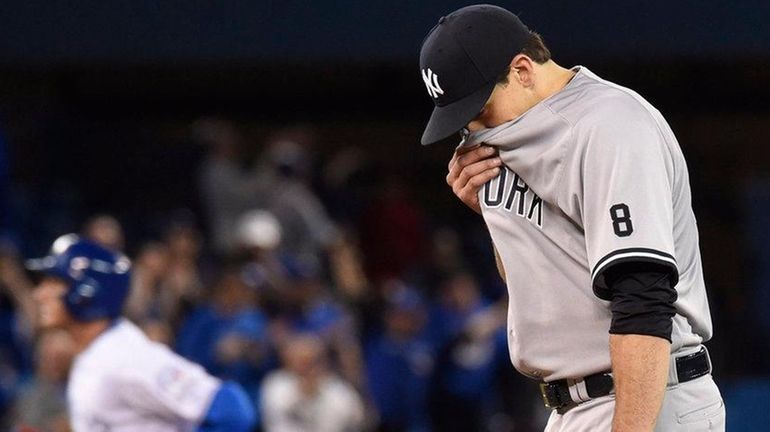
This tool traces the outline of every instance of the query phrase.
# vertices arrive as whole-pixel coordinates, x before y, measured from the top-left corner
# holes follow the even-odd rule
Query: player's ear
[[[521,86],[526,87],[532,87],[534,80],[534,63],[531,58],[524,54],[518,54],[511,60],[510,67],[511,73],[509,76],[509,80],[514,80],[520,83]]]

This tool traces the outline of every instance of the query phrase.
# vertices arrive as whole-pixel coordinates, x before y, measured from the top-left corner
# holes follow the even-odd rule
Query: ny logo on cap
[[[434,98],[438,98],[439,94],[443,95],[444,93],[438,82],[438,78],[436,74],[435,75],[429,67],[427,70],[425,69],[422,70],[422,77],[427,88],[429,95]]]

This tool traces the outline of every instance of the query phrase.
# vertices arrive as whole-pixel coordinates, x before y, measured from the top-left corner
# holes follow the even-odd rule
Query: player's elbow
[[[251,402],[242,387],[236,383],[232,382],[223,383],[213,400],[206,415],[201,424],[197,432],[249,432],[255,429],[257,419],[256,412]]]

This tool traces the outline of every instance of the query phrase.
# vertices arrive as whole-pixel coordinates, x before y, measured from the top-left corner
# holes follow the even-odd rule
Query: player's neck
[[[101,334],[110,327],[111,322],[107,320],[97,320],[99,321],[85,322],[77,322],[72,324],[69,329],[69,330],[75,343],[76,354],[83,351]]]
[[[536,91],[541,101],[549,97],[562,90],[570,81],[575,74],[575,72],[559,65],[550,59],[549,61],[539,66],[537,87]]]
[[[521,115],[548,98],[562,90],[570,81],[576,73],[560,66],[551,60],[541,64],[536,64],[533,75],[535,78],[530,86],[518,86],[518,91],[512,94],[512,98],[518,101],[510,107],[508,114],[509,119],[515,118]]]

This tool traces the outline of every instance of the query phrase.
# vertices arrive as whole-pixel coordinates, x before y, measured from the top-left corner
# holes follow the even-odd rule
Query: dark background
[[[0,2],[0,130],[4,130],[8,153],[7,212],[2,224],[27,254],[42,253],[51,239],[99,210],[114,213],[126,226],[130,246],[151,235],[165,213],[181,207],[201,210],[193,183],[204,149],[191,143],[189,124],[203,115],[223,116],[237,121],[252,139],[254,154],[270,131],[286,125],[309,125],[318,133],[314,151],[318,162],[342,147],[361,146],[389,172],[401,176],[436,224],[481,224],[455,200],[443,181],[452,143],[425,148],[419,145],[420,132],[432,108],[417,69],[420,41],[440,16],[470,2],[426,0],[414,2],[300,1],[157,2],[153,1],[7,1]],[[582,1],[493,2],[516,12],[533,29],[543,35],[557,62],[564,66],[585,65],[600,76],[636,90],[657,107],[671,123],[687,158],[716,333],[711,345],[716,378],[723,385],[730,415],[770,402],[770,391],[743,394],[744,388],[769,387],[770,269],[768,240],[770,196],[770,1],[667,1]],[[741,404],[729,405],[731,396],[743,398]]]

